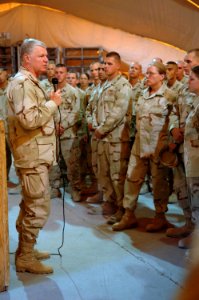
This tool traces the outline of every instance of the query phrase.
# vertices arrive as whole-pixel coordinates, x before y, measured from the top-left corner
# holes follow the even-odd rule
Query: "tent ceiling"
[[[185,0],[112,0],[64,0],[37,0],[33,1],[29,0],[16,1],[14,2],[41,5],[60,10],[68,14],[71,14],[88,20],[93,22],[114,28],[117,28],[130,33],[158,40],[178,47],[184,50],[199,47],[199,0],[195,0],[193,1],[198,7]],[[0,3],[6,3],[14,1],[4,1],[0,0]]]

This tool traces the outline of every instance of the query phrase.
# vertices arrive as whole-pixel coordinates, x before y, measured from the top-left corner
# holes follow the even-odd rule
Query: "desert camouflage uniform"
[[[56,124],[60,124],[64,129],[64,133],[60,137],[60,145],[62,154],[67,167],[67,177],[71,186],[72,190],[80,191],[80,180],[79,159],[80,155],[79,146],[78,130],[81,122],[80,117],[80,100],[79,96],[77,92],[73,87],[67,84],[61,89],[62,102],[59,108],[55,117]]]
[[[189,76],[186,76],[186,75],[182,78],[183,79],[179,81],[184,85],[187,85],[188,84]]]
[[[97,86],[93,83],[92,85],[89,85],[85,91],[85,107],[86,109],[90,98],[93,91],[96,87]]]
[[[179,204],[183,211],[184,215],[187,220],[192,218],[191,217],[190,196],[189,197],[187,183],[185,172],[184,159],[184,152],[183,143],[178,146],[178,166],[174,168],[173,167],[174,179],[174,187],[178,200]],[[185,85],[182,90],[179,96],[178,101],[178,108],[179,120],[176,122],[171,122],[170,127],[170,131],[174,128],[179,128],[177,127],[183,128],[185,127],[186,119],[190,112],[193,101],[194,101],[195,95],[189,92],[188,87]]]
[[[7,91],[6,87],[5,89],[0,88],[0,119],[4,121],[4,125],[6,137],[6,161],[7,175],[7,179],[9,179],[9,173],[12,163],[12,157],[9,144],[8,138],[7,134],[8,135],[7,117],[7,102],[8,100],[7,95]]]
[[[31,242],[35,242],[37,235],[46,222],[50,211],[50,196],[49,189],[48,170],[55,159],[55,132],[53,119],[53,115],[57,108],[56,104],[50,100],[48,102],[38,80],[28,71],[21,67],[19,71],[10,82],[8,88],[8,115],[9,137],[10,143],[14,158],[15,165],[19,176],[22,188],[22,200],[20,204],[20,210],[16,225],[22,241]]]
[[[8,131],[7,126],[7,90],[5,89],[0,88],[0,119],[4,121],[5,130],[6,136]]]
[[[131,140],[133,144],[134,138],[135,140],[136,126],[136,104],[140,95],[141,95],[142,91],[143,90],[141,81],[140,80],[133,86],[131,86],[132,92],[132,116],[131,133]]]
[[[104,84],[100,93],[96,108],[94,112],[94,119],[97,123],[97,129],[103,136],[98,142],[97,152],[98,158],[98,177],[99,183],[102,188],[105,201],[114,202],[118,207],[122,207],[124,184],[130,151],[130,127],[132,115],[132,91],[129,83],[123,76],[118,75],[111,81],[106,81]]]
[[[175,98],[170,90],[169,90],[164,83],[159,90],[150,96],[148,88],[145,90],[138,100],[136,111],[136,125],[137,131],[134,144],[131,152],[126,179],[125,182],[123,203],[124,207],[133,210],[136,208],[139,192],[148,170],[150,170],[152,177],[154,204],[156,213],[163,213],[167,211],[167,207],[169,192],[167,177],[168,175],[168,168],[164,166],[160,163],[159,154],[161,150],[168,144],[168,130],[169,116],[171,112]]]
[[[88,134],[87,156],[87,163],[89,172],[91,179],[92,185],[96,185],[97,183],[97,162],[96,164],[97,156],[97,141],[95,137],[93,136],[93,132],[89,131]],[[93,114],[98,98],[98,94],[100,86],[100,84],[99,84],[95,86],[94,84],[86,89],[86,99],[87,105],[85,115],[86,113],[86,120],[87,124],[91,123],[92,125],[93,121]]]
[[[199,225],[199,96],[195,96],[193,102],[189,104],[190,110],[189,114],[186,120],[184,138],[184,157],[185,171],[186,173],[188,190],[192,214],[192,222]]]
[[[81,90],[81,89],[77,87],[74,89],[76,89],[80,99],[80,115],[78,132],[79,144],[80,156],[79,163],[80,175],[82,183],[83,183],[85,178],[87,174],[87,160],[85,159],[85,155],[87,151],[87,147],[88,133],[87,125],[85,115],[85,109],[86,111],[85,102],[85,95],[86,95],[85,91]]]
[[[51,190],[51,198],[55,198],[55,197],[59,196],[59,189],[62,185],[61,174],[60,168],[58,164],[58,157],[56,157],[56,162],[50,167],[49,172],[49,179]],[[40,85],[43,89],[45,92],[47,97],[49,98],[50,93],[54,90],[53,84],[47,79],[43,79],[45,80],[40,81]],[[64,173],[62,172],[66,173],[66,170],[65,170],[61,172]],[[60,160],[59,163],[60,164],[61,164]],[[57,148],[56,151],[58,151]]]
[[[93,114],[99,97],[99,93],[101,89],[101,85],[99,83],[93,90],[90,96],[88,104],[86,110],[86,116],[87,124],[92,124],[93,129],[97,127],[96,119],[95,121],[94,118]],[[97,178],[97,147],[98,141],[94,135],[93,136],[94,130],[91,132],[89,132],[90,136],[91,148],[91,156],[92,168],[96,178]]]
[[[54,88],[52,82],[51,83],[48,79],[44,79],[40,81],[40,86],[47,92],[52,91]]]
[[[178,180],[178,172],[176,172],[176,169],[171,169],[170,167],[168,177],[170,189],[170,194],[172,194],[174,192],[176,194],[174,186],[174,181]],[[176,94],[177,100],[180,94],[183,89],[183,85],[180,81],[176,80],[173,85],[168,87],[170,89],[175,93],[176,93]],[[177,176],[177,179],[175,179],[175,176]]]
[[[169,88],[178,95],[179,95],[179,94],[183,88],[183,85],[180,81],[176,80],[174,84],[172,86],[168,86],[168,88]]]

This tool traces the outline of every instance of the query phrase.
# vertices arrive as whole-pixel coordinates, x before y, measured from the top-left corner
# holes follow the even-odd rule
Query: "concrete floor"
[[[177,247],[178,240],[167,238],[164,233],[145,233],[144,226],[153,215],[153,204],[151,193],[140,196],[136,214],[139,220],[139,228],[118,232],[113,232],[110,226],[106,225],[106,219],[100,215],[100,207],[96,205],[97,215],[88,214],[88,205],[84,202],[78,204],[71,201],[69,194],[65,194],[65,216],[66,220],[63,246],[60,250],[61,256],[57,253],[62,241],[63,219],[63,200],[53,198],[51,215],[45,227],[40,233],[37,248],[41,250],[47,250],[52,254],[50,259],[45,262],[54,268],[54,273],[50,275],[36,275],[25,273],[16,273],[13,254],[17,246],[17,235],[15,227],[15,222],[18,212],[18,206],[20,199],[20,195],[9,195],[9,223],[10,245],[10,284],[8,291],[0,294],[0,300],[69,300],[172,300],[178,290],[182,288],[182,284],[186,271],[186,265],[184,257],[185,251]],[[183,224],[182,212],[176,204],[169,204],[168,220],[179,226]]]

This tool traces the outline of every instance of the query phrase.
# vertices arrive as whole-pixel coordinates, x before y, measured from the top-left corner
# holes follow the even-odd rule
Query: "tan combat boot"
[[[103,201],[103,193],[104,192],[100,191],[98,193],[94,195],[87,198],[86,201],[88,203],[93,203],[91,204],[100,203]]]
[[[50,257],[50,253],[45,251],[44,253],[44,251],[40,251],[36,249],[33,249],[34,254],[36,259],[41,260],[49,259]],[[21,235],[19,232],[19,242],[18,247],[15,253],[15,262],[16,264],[16,260],[21,251]]]
[[[120,207],[115,214],[108,218],[107,223],[107,224],[112,225],[120,221],[121,221],[122,218],[125,212],[125,209],[122,207]]]
[[[75,189],[72,189],[71,192],[71,197],[74,202],[78,202],[82,201],[80,193],[81,192]]]
[[[33,250],[35,258],[38,260],[42,260],[49,259],[50,257],[50,256],[49,252],[44,251],[40,251],[36,249]],[[20,248],[18,247],[15,253],[15,263],[17,258],[17,257],[20,253]]]
[[[39,261],[35,256],[34,247],[34,243],[26,242],[21,242],[20,252],[19,255],[16,256],[16,271],[19,272],[27,272],[37,274],[46,274],[53,273],[53,269],[49,266],[46,266]]]
[[[156,214],[151,223],[149,223],[146,227],[146,231],[149,232],[157,232],[162,230],[165,229],[174,227],[174,225],[168,222],[168,220],[166,218],[164,213],[156,213]]]
[[[112,226],[112,229],[115,231],[119,231],[136,227],[137,225],[137,220],[135,216],[134,211],[128,208],[127,209],[126,207],[125,212],[120,222],[116,223]]]
[[[102,203],[102,214],[105,215],[113,215],[118,209],[117,205],[112,202],[106,201]]]
[[[194,224],[192,222],[190,218],[188,219],[186,219],[186,223],[182,227],[174,228],[169,228],[166,232],[166,236],[174,238],[183,238],[189,235],[193,232],[194,228]]]

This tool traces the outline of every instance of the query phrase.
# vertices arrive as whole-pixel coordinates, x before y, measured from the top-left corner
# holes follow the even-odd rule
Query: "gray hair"
[[[24,40],[21,46],[20,53],[20,59],[23,60],[24,53],[25,54],[31,54],[33,50],[36,46],[40,46],[41,47],[46,48],[46,47],[45,43],[42,42],[36,39],[30,38]]]

